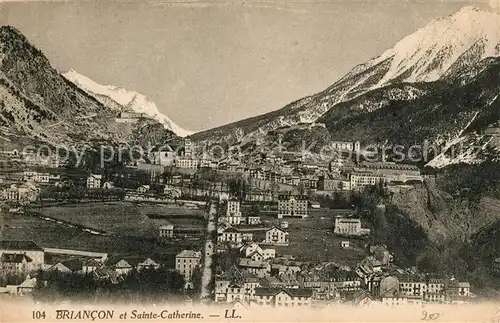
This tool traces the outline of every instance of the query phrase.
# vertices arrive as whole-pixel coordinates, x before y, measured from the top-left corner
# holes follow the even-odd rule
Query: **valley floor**
[[[140,208],[125,202],[115,203],[96,203],[76,206],[72,205],[34,209],[24,214],[18,214],[4,213],[0,215],[1,230],[0,234],[3,240],[31,240],[41,247],[64,248],[108,253],[111,256],[143,259],[149,256],[173,269],[175,255],[184,249],[199,249],[202,244],[200,231],[202,236],[206,225],[204,219],[199,217],[199,210],[180,210],[151,206],[144,208]],[[196,234],[176,239],[167,240],[159,237],[158,228],[159,222],[168,220],[162,219],[151,219],[146,215],[153,212],[164,216],[180,230],[196,230]],[[174,218],[181,212],[184,218]],[[191,212],[193,219],[185,218]]]

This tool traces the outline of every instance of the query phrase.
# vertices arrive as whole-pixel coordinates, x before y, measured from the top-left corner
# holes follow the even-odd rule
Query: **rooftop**
[[[271,228],[265,231],[268,232],[272,230],[276,229],[284,233],[288,233],[288,232],[278,227],[275,226]]]
[[[296,200],[308,200],[308,197],[304,195],[300,195],[284,194],[280,194],[279,196],[279,200],[291,200],[289,199],[294,198]]]
[[[240,258],[238,265],[244,267],[261,268],[265,268],[267,267],[268,263],[260,261],[256,261],[246,258]]]
[[[312,295],[312,289],[306,288],[293,288],[289,289],[277,288],[256,288],[255,291],[255,295],[258,296],[274,296],[282,292],[287,294],[293,297],[311,297]]]
[[[177,258],[200,258],[201,256],[201,252],[199,252],[192,250],[184,250],[175,257]]]
[[[173,229],[174,225],[173,224],[169,222],[167,222],[163,223],[163,224],[159,226],[159,229]]]
[[[121,269],[126,268],[132,268],[132,267],[125,259],[120,259],[115,265],[114,264],[115,268]]]
[[[101,266],[101,263],[96,260],[92,258],[88,259],[83,260],[83,265],[85,266],[92,267],[90,266],[99,267]]]
[[[384,169],[403,170],[413,170],[418,172],[419,168],[413,165],[403,164],[389,163],[376,162],[372,163],[361,163],[359,166],[363,168],[376,169]]]
[[[39,251],[43,251],[43,249],[41,248],[32,241],[16,240],[0,240],[0,250],[20,250]]]
[[[0,259],[2,261],[0,262],[9,263],[22,263],[24,259],[27,262],[32,262],[32,259],[29,257],[23,254],[17,254],[3,253]]]
[[[71,259],[60,263],[70,270],[74,272],[82,269],[82,261],[79,259]]]
[[[357,223],[361,221],[359,218],[348,218],[341,216],[337,216],[336,218],[336,222],[347,223]]]

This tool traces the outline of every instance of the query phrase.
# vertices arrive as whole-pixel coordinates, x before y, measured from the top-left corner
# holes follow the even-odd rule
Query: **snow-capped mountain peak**
[[[393,47],[372,61],[372,66],[391,58],[391,63],[387,72],[377,85],[381,86],[395,79],[408,82],[428,82],[437,80],[447,72],[454,64],[466,59],[478,61],[487,57],[500,57],[500,15],[496,13],[483,11],[472,7],[466,6],[454,14],[446,17],[436,19],[412,34],[404,38]]]
[[[242,122],[237,122],[193,135],[194,140],[213,142],[219,140],[240,142],[242,137],[255,137],[280,127],[293,125],[304,121],[324,123],[329,120],[337,121],[351,114],[360,114],[377,110],[395,100],[416,100],[427,93],[426,87],[422,83],[428,83],[439,80],[444,80],[462,83],[466,80],[472,79],[489,64],[487,58],[495,58],[500,56],[500,14],[481,10],[471,7],[465,7],[451,15],[433,20],[413,33],[402,39],[380,55],[354,67],[350,72],[323,91],[308,97],[296,101],[277,111],[252,118],[242,128]],[[363,96],[371,92],[372,96]]]
[[[63,76],[73,83],[78,86],[91,95],[95,96],[99,100],[104,96],[126,109],[145,114],[164,125],[166,129],[169,129],[179,136],[184,137],[194,133],[178,126],[169,118],[160,112],[159,111],[155,103],[144,95],[134,91],[130,91],[121,87],[109,85],[102,85],[83,75],[72,69],[63,74]]]

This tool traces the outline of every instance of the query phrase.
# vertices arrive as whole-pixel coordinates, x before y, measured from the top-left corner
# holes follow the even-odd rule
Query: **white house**
[[[89,189],[93,189],[100,188],[101,186],[102,175],[92,174],[87,178],[87,188]]]
[[[260,216],[249,216],[247,217],[246,218],[246,224],[249,225],[259,225],[261,223]]]
[[[63,273],[75,273],[82,274],[83,272],[83,262],[78,259],[70,259],[70,260],[59,262],[50,267],[45,270],[49,272],[56,271]]]
[[[260,278],[264,277],[270,274],[271,270],[271,266],[268,262],[264,261],[257,261],[250,259],[244,258],[240,258],[240,259],[238,263],[238,267],[247,271],[255,275]]]
[[[335,222],[334,233],[342,235],[357,235],[361,234],[362,230],[361,229],[361,220],[358,218],[346,217],[338,216],[335,218]]]
[[[151,152],[151,159],[154,164],[164,166],[172,166],[174,165],[177,153],[175,147],[171,147],[171,146],[167,144],[167,145],[157,148],[153,149]]]
[[[113,189],[115,187],[113,182],[108,181],[104,183],[103,186],[104,189]]]
[[[199,160],[191,158],[179,157],[178,156],[175,160],[175,167],[180,168],[187,169],[191,169],[195,170],[198,169],[199,164]]]
[[[283,194],[279,196],[278,203],[278,218],[289,217],[299,217],[304,218],[308,216],[308,200],[307,196],[295,196],[288,194]]]
[[[227,224],[228,223],[232,225],[240,225],[242,221],[242,215],[240,209],[240,204],[239,200],[232,198],[234,199],[229,199],[226,204],[226,212],[225,216],[227,220]]]
[[[137,269],[140,270],[148,268],[157,269],[161,266],[160,265],[150,258],[148,258],[144,260],[144,261],[137,264]]]
[[[246,244],[240,248],[240,252],[244,258],[251,258],[251,255],[255,253],[256,252],[263,256],[264,261],[265,260],[275,258],[276,254],[276,253],[275,249],[269,248],[264,248],[260,247],[257,243],[253,242],[251,242]]]
[[[171,223],[166,223],[164,224],[159,226],[159,235],[160,237],[171,238],[174,236],[174,225]]]
[[[257,288],[255,291],[255,300],[258,305],[270,307],[286,307],[290,308],[294,307],[298,308],[303,307],[307,308],[311,306],[312,295],[313,293],[312,289],[304,288],[281,289],[279,288]]]
[[[11,201],[28,202],[36,200],[40,191],[32,182],[28,182],[20,185],[13,184],[8,188],[1,191],[0,198]]]
[[[266,235],[265,242],[267,244],[284,245],[288,245],[289,241],[289,233],[277,227],[274,227],[266,231]]]
[[[192,250],[183,250],[182,252],[176,255],[175,265],[175,269],[182,274],[187,282],[191,281],[192,274],[194,270],[199,264],[201,260],[201,252]]]
[[[26,181],[34,182],[39,183],[49,183],[50,179],[50,174],[46,173],[42,173],[27,171],[26,170],[23,174],[23,179]]]
[[[229,227],[220,234],[219,234],[218,238],[218,242],[226,242],[235,245],[241,245],[242,241],[242,233],[238,230],[232,227]]]
[[[37,269],[42,268],[44,262],[44,252],[42,248],[41,248],[32,241],[12,240],[2,240],[0,243],[0,255],[3,256],[4,254],[11,255],[22,255],[32,260],[30,262],[28,261],[33,269]]]
[[[173,187],[167,185],[167,186],[164,187],[164,195],[171,198],[177,198],[181,197],[182,194],[180,189]]]
[[[32,278],[28,276],[18,287],[17,285],[17,295],[22,295],[31,294],[35,289],[37,285],[37,279],[34,277]]]
[[[90,259],[84,260],[82,264],[82,270],[84,274],[92,273],[93,272],[97,269],[102,267],[102,263],[92,258]]]
[[[115,271],[118,275],[125,275],[129,273],[133,268],[125,259],[122,259],[116,263],[113,267],[114,267]]]
[[[4,271],[13,271],[21,273],[30,271],[33,269],[32,262],[33,262],[31,258],[24,254],[17,254],[3,253],[0,257],[0,268]]]

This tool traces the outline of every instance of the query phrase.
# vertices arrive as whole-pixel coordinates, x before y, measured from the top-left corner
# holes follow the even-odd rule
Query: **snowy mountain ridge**
[[[97,100],[106,105],[109,105],[109,100],[113,101],[118,105],[125,109],[134,111],[140,113],[144,113],[153,119],[163,124],[165,128],[172,131],[180,137],[186,137],[194,132],[186,130],[176,124],[169,118],[160,112],[159,111],[155,103],[144,95],[134,91],[130,91],[119,86],[107,85],[102,85],[83,75],[72,69],[62,74],[64,77],[91,95],[93,95]]]
[[[291,125],[303,122],[315,122],[326,113],[334,111],[348,102],[372,91],[383,89],[389,85],[405,83],[411,85],[400,89],[395,94],[401,99],[415,99],[426,93],[415,89],[418,83],[426,83],[453,77],[461,78],[464,73],[469,73],[468,79],[473,78],[482,70],[477,68],[485,58],[500,57],[500,13],[487,12],[471,7],[465,7],[451,15],[436,19],[401,40],[380,55],[354,67],[350,72],[323,91],[292,103],[281,109],[245,120],[195,134],[193,138],[198,141],[216,142],[220,140],[238,142],[242,137],[251,138],[284,125]],[[371,112],[383,105],[376,104],[363,107],[363,112]],[[343,115],[349,114],[349,111],[343,111]],[[360,111],[351,111],[356,114]]]
[[[372,62],[376,64],[392,57],[391,66],[382,79],[376,85],[381,86],[406,73],[402,80],[409,82],[428,82],[437,80],[464,54],[476,45],[480,46],[476,58],[478,62],[487,57],[500,57],[500,15],[496,13],[483,11],[467,6],[452,15],[434,20],[422,28],[398,42],[393,48],[388,50]]]

